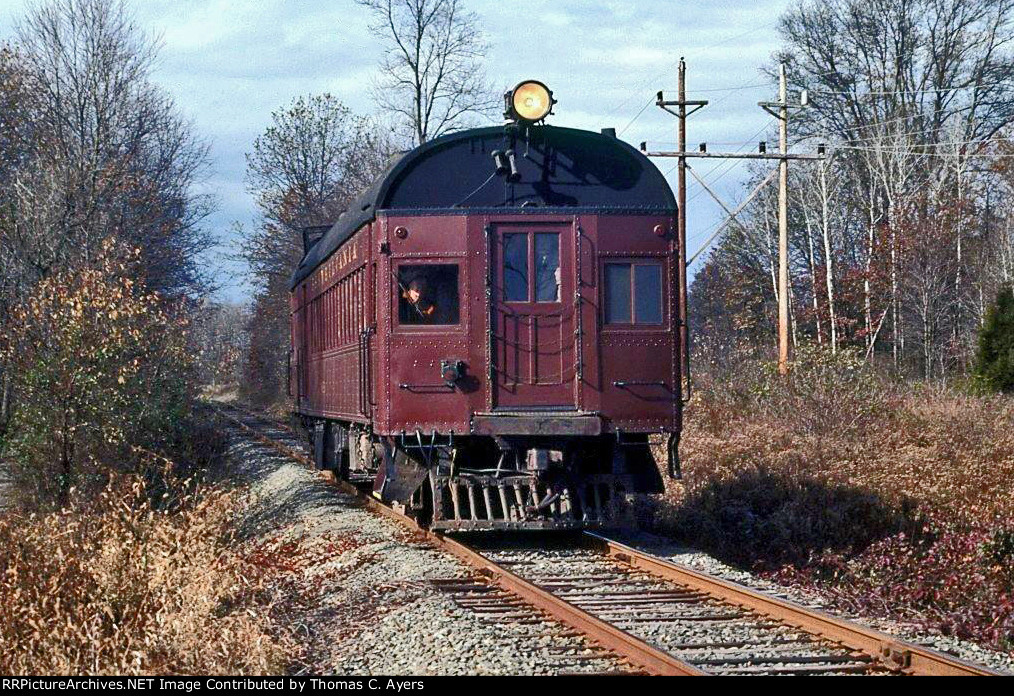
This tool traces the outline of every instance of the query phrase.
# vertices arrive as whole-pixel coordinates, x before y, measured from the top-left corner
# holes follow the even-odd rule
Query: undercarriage
[[[321,420],[303,421],[302,426],[308,431],[317,466],[351,482],[372,487],[374,496],[413,516],[431,529],[444,531],[584,529],[620,523],[627,514],[626,495],[630,493],[656,493],[664,490],[659,469],[647,434],[558,437],[493,437],[414,432],[384,437],[374,435],[364,426]]]

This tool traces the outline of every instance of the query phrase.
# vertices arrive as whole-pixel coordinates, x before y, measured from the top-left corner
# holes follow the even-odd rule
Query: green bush
[[[1008,287],[1001,290],[994,305],[990,308],[980,333],[975,372],[977,377],[985,386],[993,391],[1014,392],[1014,289]]]

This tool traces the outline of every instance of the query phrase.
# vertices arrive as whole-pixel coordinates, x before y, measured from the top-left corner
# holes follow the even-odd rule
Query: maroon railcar
[[[312,435],[317,463],[353,481],[374,481],[374,495],[403,505],[437,530],[574,528],[607,523],[626,492],[661,491],[662,477],[649,447],[649,434],[662,434],[672,473],[681,421],[674,195],[663,176],[646,157],[608,132],[599,133],[532,124],[462,131],[430,141],[400,157],[308,250],[292,280],[290,386],[296,416]]]

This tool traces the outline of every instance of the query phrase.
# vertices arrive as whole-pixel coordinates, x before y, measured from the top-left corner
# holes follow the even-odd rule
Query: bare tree
[[[241,377],[241,361],[248,349],[250,338],[247,331],[248,318],[248,308],[242,305],[205,301],[194,314],[190,335],[191,341],[197,353],[197,365],[198,377],[202,384],[213,388],[223,386],[232,388],[239,384]]]
[[[303,254],[301,228],[333,223],[350,202],[385,169],[394,150],[375,121],[355,115],[334,96],[324,95],[296,98],[290,105],[272,113],[272,124],[256,139],[247,159],[247,188],[257,199],[261,217],[259,224],[249,231],[240,230],[240,255],[251,270],[257,293],[250,314],[250,335],[244,383],[248,397],[265,404],[280,398],[285,377],[284,365],[288,347],[289,278]]]
[[[298,97],[287,107],[272,113],[272,124],[254,142],[252,152],[247,155],[247,189],[256,196],[261,215],[272,222],[298,227],[334,221],[352,198],[369,185],[386,163],[393,151],[378,124],[367,118],[355,115],[334,96],[327,93],[308,97]]]
[[[212,199],[194,190],[207,171],[208,149],[165,92],[151,82],[151,71],[159,46],[134,21],[121,0],[48,0],[32,7],[18,28],[17,43],[36,103],[32,121],[39,154],[14,187],[27,197],[16,207],[34,236],[47,239],[51,258],[37,260],[44,267],[78,258],[89,260],[102,239],[114,235],[142,250],[143,262],[138,271],[151,287],[171,295],[201,291],[206,288],[197,257],[211,245],[210,237],[200,224],[212,209]]]
[[[862,140],[868,130],[879,131],[886,123],[901,124],[915,142],[929,146],[946,139],[949,122],[961,122],[963,139],[989,138],[1014,119],[1014,86],[1009,79],[1014,69],[1014,58],[1011,54],[1014,0],[806,0],[782,16],[779,30],[786,42],[790,80],[798,86],[809,88],[816,98],[804,118],[814,134],[832,134],[844,141]]]
[[[986,213],[996,211],[996,220],[992,227],[986,228],[987,252],[993,262],[991,266],[992,273],[982,294],[995,295],[998,287],[1014,284],[1014,164],[1011,164],[1011,158],[1014,154],[1014,142],[1001,143],[998,149],[1001,156],[994,167],[1000,185],[999,196],[1000,200],[986,207]],[[987,224],[994,221],[987,215]]]
[[[937,209],[976,207],[983,189],[976,165],[988,154],[995,140],[1014,120],[1014,0],[807,0],[787,11],[779,23],[791,82],[812,94],[811,108],[801,113],[798,125],[805,135],[829,138],[838,144],[836,169],[844,175],[845,187],[838,200],[847,220],[865,219],[863,241],[846,226],[839,225],[843,255],[858,258],[863,285],[863,317],[868,354],[875,350],[878,336],[889,336],[893,364],[900,369],[904,366],[906,333],[924,337],[927,326],[906,303],[923,301],[901,285],[912,280],[913,271],[902,266],[919,260],[899,242],[904,207],[917,196],[928,196]],[[951,329],[954,343],[969,346],[981,312],[972,311],[982,290],[977,268],[980,230],[974,229],[966,216],[950,216],[951,226],[941,232],[950,239],[935,238],[954,258],[948,302],[923,303],[922,307],[947,307],[953,316],[940,321]],[[930,234],[928,225],[918,225],[907,233]],[[886,317],[890,330],[881,331]],[[926,350],[917,359],[926,360]]]
[[[830,205],[833,195],[832,190],[828,184],[827,172],[828,168],[823,161],[820,166],[819,185],[821,212],[821,229],[824,253],[826,290],[829,315],[830,335],[832,353],[836,353],[838,346],[838,331],[835,289],[834,258],[831,225]]]
[[[892,344],[892,358],[895,369],[899,368],[904,342],[904,333],[901,324],[902,305],[899,290],[898,230],[901,223],[901,209],[907,195],[913,188],[913,180],[920,171],[919,159],[909,133],[904,132],[904,125],[898,122],[879,124],[862,153],[863,160],[873,177],[879,184],[879,194],[885,205],[880,209],[886,211],[887,248],[890,283],[890,312],[893,337]],[[875,205],[879,198],[874,195],[872,199]]]
[[[0,49],[0,220],[0,336],[15,327],[9,315],[47,276],[93,264],[104,240],[113,239],[141,253],[129,256],[133,274],[164,295],[194,297],[209,287],[198,256],[212,245],[209,233],[200,225],[212,206],[212,199],[195,191],[207,168],[207,148],[165,93],[151,81],[151,68],[159,46],[136,25],[120,0],[47,0],[32,5],[19,26],[12,45]],[[13,412],[11,376],[0,363],[0,432]]]
[[[954,228],[961,224],[960,219],[970,216],[960,202],[948,201],[937,205],[929,196],[920,195],[905,204],[899,229],[900,242],[900,289],[907,311],[911,315],[909,324],[921,347],[922,375],[926,380],[945,373],[954,357],[953,353],[954,345],[947,346],[949,324],[953,317],[952,309],[957,300],[953,292],[955,279],[959,274],[958,261],[948,242]]]
[[[375,99],[383,109],[398,116],[416,145],[467,124],[476,117],[490,114],[495,106],[492,89],[486,80],[482,62],[488,47],[483,37],[476,14],[465,10],[461,0],[356,0],[372,12],[374,22],[369,29],[385,42],[387,54],[381,65],[381,75],[375,87]]]
[[[24,175],[40,148],[36,130],[32,126],[38,114],[38,103],[29,84],[29,74],[22,55],[11,47],[2,47],[0,51],[0,180],[3,184],[0,188],[0,326],[4,320],[12,302],[16,301],[27,282],[26,275],[32,276],[32,262],[37,256],[30,248],[34,239],[27,238],[18,213],[19,181]]]
[[[329,94],[295,98],[290,105],[273,113],[271,125],[254,142],[252,151],[247,154],[247,188],[256,198],[262,221],[257,228],[243,235],[242,255],[261,284],[267,286],[267,276],[277,276],[286,281],[302,254],[301,228],[333,223],[356,195],[369,186],[391,159],[393,148],[374,121],[354,114],[336,98]]]

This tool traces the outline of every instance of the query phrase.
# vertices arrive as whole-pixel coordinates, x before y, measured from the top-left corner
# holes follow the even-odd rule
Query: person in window
[[[436,324],[445,323],[444,317],[436,300],[430,289],[429,282],[425,276],[417,276],[411,280],[402,292],[401,315],[400,319],[402,323],[415,324]]]
[[[434,324],[437,314],[437,305],[432,299],[429,292],[429,285],[425,276],[416,276],[402,290],[402,323],[425,324]]]
[[[422,270],[403,267],[399,288],[400,295],[399,306],[399,323],[411,325],[450,325],[458,323],[458,296],[457,267],[448,265],[431,265]]]

